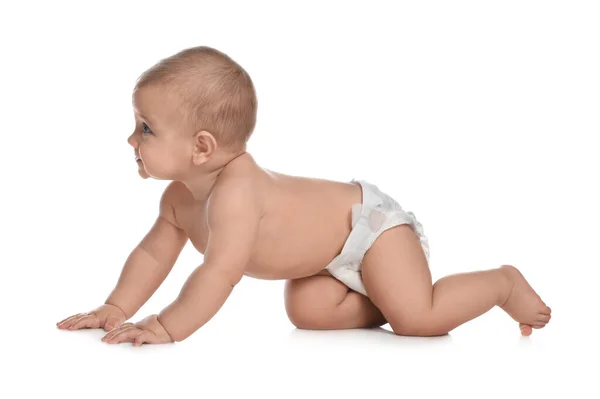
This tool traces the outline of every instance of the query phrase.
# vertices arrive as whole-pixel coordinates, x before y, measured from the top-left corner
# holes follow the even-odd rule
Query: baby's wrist
[[[156,319],[158,323],[162,328],[171,341],[171,342],[175,342],[175,341],[163,323],[160,319],[161,315],[157,313],[156,318]]]
[[[121,306],[120,306],[108,301],[107,300],[104,304],[111,307],[115,308],[122,313],[123,316],[127,319],[129,319],[131,316],[126,313]]]

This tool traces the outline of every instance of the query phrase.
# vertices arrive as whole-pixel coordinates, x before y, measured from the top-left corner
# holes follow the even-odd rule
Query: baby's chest
[[[208,228],[205,213],[203,209],[198,209],[201,207],[180,207],[175,209],[175,217],[180,228],[185,231],[190,241],[200,253],[204,254],[208,239]]]

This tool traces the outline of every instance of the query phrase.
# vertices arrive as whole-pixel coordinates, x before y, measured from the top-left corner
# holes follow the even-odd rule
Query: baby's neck
[[[245,151],[235,154],[223,155],[218,159],[213,159],[212,165],[208,169],[207,171],[200,173],[182,182],[192,194],[195,201],[204,202],[208,199],[216,183],[221,172],[233,161],[241,157],[251,156]]]

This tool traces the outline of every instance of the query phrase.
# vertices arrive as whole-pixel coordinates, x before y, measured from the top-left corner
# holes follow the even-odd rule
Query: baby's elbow
[[[230,272],[226,274],[226,278],[229,285],[233,288],[240,282],[244,274],[243,271],[236,271],[234,272]]]
[[[226,268],[214,267],[211,274],[214,276],[213,278],[218,281],[219,285],[225,284],[231,288],[235,287],[241,280],[244,274],[244,269],[237,267],[228,267]]]
[[[214,284],[221,286],[226,285],[230,288],[235,287],[240,281],[244,277],[245,267],[240,264],[229,261],[228,263],[216,262],[212,261],[203,265],[202,268],[207,274],[209,279],[213,281]]]

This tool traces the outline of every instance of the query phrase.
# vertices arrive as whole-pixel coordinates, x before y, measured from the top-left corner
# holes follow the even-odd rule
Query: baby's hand
[[[104,328],[105,331],[109,331],[121,325],[126,321],[127,317],[119,307],[113,305],[105,304],[90,312],[77,314],[67,318],[57,324],[59,329],[70,330],[76,330],[84,328]]]
[[[155,344],[161,344],[174,342],[171,338],[168,333],[159,321],[157,315],[151,315],[137,323],[124,323],[118,328],[111,331],[102,338],[102,341],[110,344],[114,344],[124,342],[133,342],[133,346],[139,346],[144,343]]]

